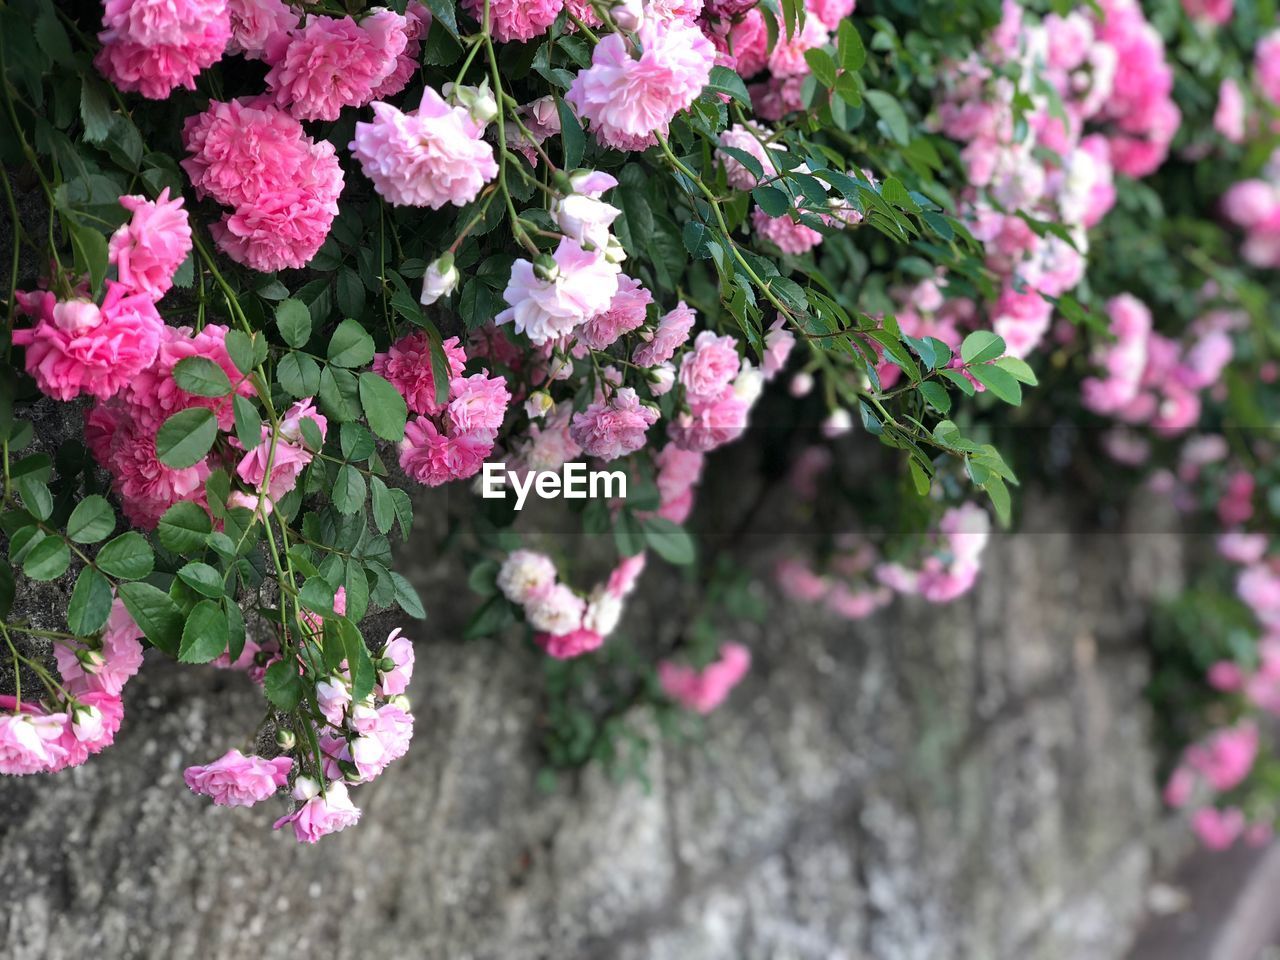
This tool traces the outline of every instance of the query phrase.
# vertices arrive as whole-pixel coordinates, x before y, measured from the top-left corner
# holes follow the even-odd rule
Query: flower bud
[[[823,436],[829,439],[833,439],[851,431],[853,424],[852,418],[848,410],[841,408],[835,408],[823,422],[821,429]]]
[[[609,263],[617,265],[622,263],[628,258],[625,250],[618,239],[610,234],[605,250],[605,258]]]
[[[405,694],[399,694],[388,699],[387,704],[407,713],[411,712],[411,701]]]
[[[419,302],[425,306],[433,304],[441,298],[450,294],[457,287],[460,277],[455,265],[453,253],[446,252],[430,264],[424,274],[423,289]]]
[[[396,665],[395,661],[390,657],[383,657],[377,662],[376,667],[379,672],[386,673],[395,669]]]
[[[85,673],[88,674],[95,674],[105,665],[106,661],[104,656],[100,651],[89,649],[81,649],[76,652],[76,657]]]
[[[549,393],[545,391],[535,391],[525,400],[525,410],[530,419],[537,419],[543,417],[554,408],[555,404]]]
[[[313,778],[301,775],[296,778],[292,793],[295,799],[303,801],[311,799],[320,793],[320,783]]]
[[[814,378],[811,374],[802,371],[796,374],[791,380],[789,386],[789,391],[792,396],[798,398],[806,396],[811,392],[815,384]]]
[[[639,29],[643,22],[644,14],[642,0],[619,0],[610,8],[610,15],[619,28],[625,31],[633,32]]]
[[[676,374],[674,366],[668,362],[652,368],[648,372],[651,393],[655,396],[663,396],[671,390],[675,382]]]
[[[277,730],[274,738],[276,745],[281,749],[286,751],[291,750],[296,746],[296,736],[290,729],[282,729]]]
[[[101,315],[98,306],[88,299],[75,299],[56,303],[52,311],[53,321],[61,329],[72,335],[79,335],[97,327],[101,321]]]
[[[103,716],[100,710],[95,706],[76,703],[71,707],[72,721],[72,730],[76,739],[81,742],[89,742],[98,740],[103,734]]]
[[[534,262],[534,270],[539,279],[549,282],[553,282],[559,278],[560,273],[560,269],[558,264],[552,256],[544,253],[537,256]]]
[[[354,784],[362,782],[363,776],[355,764],[346,760],[337,760],[336,763],[346,782]]]
[[[753,404],[759,397],[763,390],[764,380],[760,371],[744,360],[740,372],[731,385],[736,397],[749,405]]]
[[[497,102],[490,90],[487,78],[478,86],[469,86],[450,83],[445,84],[442,89],[445,96],[451,104],[462,107],[468,111],[473,121],[482,126],[486,126],[500,114]]]

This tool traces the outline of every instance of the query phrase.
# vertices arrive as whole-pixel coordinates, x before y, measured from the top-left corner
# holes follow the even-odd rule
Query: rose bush
[[[1280,626],[1280,577],[1260,528],[1270,488],[1265,434],[1227,428],[1267,421],[1275,372],[1265,310],[1280,194],[1271,162],[1280,53],[1268,23],[1223,4],[1055,4],[753,0],[486,0],[288,5],[281,0],[10,1],[0,8],[1,149],[12,253],[3,331],[0,622],[13,683],[0,724],[0,771],[20,774],[61,770],[108,746],[122,720],[121,690],[146,652],[249,673],[268,701],[255,755],[236,750],[185,771],[189,787],[223,805],[253,805],[290,786],[298,806],[276,822],[308,843],[360,819],[348,788],[373,779],[409,748],[415,647],[402,633],[366,638],[360,623],[378,608],[424,617],[423,601],[393,568],[391,538],[410,536],[418,487],[467,486],[491,459],[520,476],[586,458],[626,472],[628,497],[573,506],[573,524],[612,543],[612,573],[585,592],[567,540],[523,544],[511,507],[457,511],[468,533],[449,539],[481,600],[465,636],[508,635],[514,621],[547,657],[549,771],[595,759],[634,769],[644,741],[627,724],[629,706],[710,713],[749,670],[751,653],[717,627],[758,610],[740,569],[699,549],[686,528],[709,453],[744,438],[764,392],[788,424],[817,425],[780,448],[795,509],[835,515],[850,505],[831,445],[877,442],[890,452],[857,509],[906,537],[839,534],[777,566],[781,590],[859,620],[904,593],[947,604],[973,587],[993,522],[1010,523],[1017,475],[1037,472],[1036,450],[1008,441],[1012,412],[1110,428],[1076,452],[1112,456],[1188,506],[1217,501],[1225,555],[1245,565],[1239,593],[1264,628]],[[1238,630],[1167,657],[1184,688],[1206,676],[1230,698],[1203,715],[1233,724],[1187,752],[1171,799],[1201,798],[1195,826],[1211,844],[1264,829],[1271,810],[1254,711],[1275,709],[1276,643]],[[697,567],[705,601],[674,649],[634,646],[626,637],[626,597],[654,560]],[[68,580],[66,624],[37,624],[21,612],[30,583]],[[60,444],[32,424],[53,403],[83,419],[83,434]]]

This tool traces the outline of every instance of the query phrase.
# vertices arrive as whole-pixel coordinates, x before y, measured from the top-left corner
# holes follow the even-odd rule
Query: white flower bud
[[[793,397],[801,398],[808,395],[812,390],[815,384],[814,378],[811,374],[802,371],[796,374],[791,380],[789,386],[789,391]]]
[[[823,435],[829,439],[833,439],[851,431],[853,424],[851,414],[845,408],[835,408],[823,423],[821,428]]]
[[[275,735],[275,743],[283,750],[292,750],[296,744],[296,736],[291,730],[285,729],[279,729]]]
[[[388,699],[387,704],[407,713],[411,712],[411,701],[405,694],[399,694]]]
[[[544,416],[554,408],[555,404],[549,393],[545,391],[535,391],[525,400],[525,412],[532,419],[538,419]]]
[[[103,715],[96,706],[77,704],[72,708],[72,728],[74,736],[78,741],[85,742],[97,740],[103,735]]]
[[[459,273],[454,264],[454,258],[452,253],[447,252],[429,265],[424,275],[423,286],[420,303],[425,306],[430,305],[451,293],[456,289],[460,278]]]
[[[52,312],[53,320],[56,326],[72,335],[79,335],[97,327],[101,321],[100,310],[96,304],[86,299],[74,299],[56,303]]]
[[[462,107],[468,111],[473,121],[482,126],[486,126],[499,116],[499,110],[497,102],[490,90],[487,78],[478,86],[470,86],[447,83],[442,88],[445,97],[451,104]]]
[[[667,362],[649,370],[650,390],[654,396],[663,396],[673,388],[676,376],[675,368],[671,363]]]
[[[764,380],[760,371],[744,360],[739,374],[733,382],[732,386],[735,396],[749,405],[754,404],[759,397],[763,390]]]
[[[625,31],[633,32],[639,29],[644,19],[643,5],[641,0],[618,0],[610,10],[610,15],[619,28]]]
[[[320,784],[314,779],[310,777],[301,775],[296,778],[292,793],[295,799],[303,801],[309,800],[316,796],[320,793]]]

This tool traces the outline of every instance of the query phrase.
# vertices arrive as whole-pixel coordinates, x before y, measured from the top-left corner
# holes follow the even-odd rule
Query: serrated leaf
[[[67,535],[72,541],[83,544],[92,544],[100,541],[112,533],[116,525],[116,520],[113,509],[105,498],[99,495],[93,494],[81,501],[72,512],[67,523]]]
[[[93,567],[85,567],[79,574],[68,605],[68,625],[70,632],[79,636],[86,636],[95,633],[103,627],[109,617],[114,597],[109,581]]]
[[[278,661],[267,668],[264,678],[264,692],[268,700],[277,708],[284,711],[292,711],[297,707],[302,698],[304,691],[303,683],[298,674],[296,666],[287,661]]]
[[[45,536],[34,545],[24,558],[22,566],[23,572],[28,578],[38,581],[50,581],[59,577],[68,569],[70,562],[70,552],[67,544],[60,536]]]
[[[183,617],[181,611],[168,594],[145,582],[132,582],[119,585],[117,592],[129,613],[152,645],[172,656],[177,656],[183,626]]]
[[[986,363],[1002,356],[1005,352],[1006,347],[1003,339],[992,331],[978,330],[967,335],[961,345],[961,358],[966,365]]]
[[[218,430],[216,417],[211,410],[203,407],[193,407],[181,411],[169,417],[160,427],[155,442],[157,455],[162,463],[175,469],[182,469],[193,466],[205,457],[215,440]]]
[[[291,352],[282,357],[276,366],[276,376],[281,386],[293,397],[299,399],[315,396],[319,392],[321,384],[321,368],[313,358],[299,353]]]
[[[292,298],[279,301],[275,310],[275,322],[282,338],[289,347],[299,348],[305,345],[310,338],[312,329],[312,319],[308,307],[300,301]]]
[[[199,356],[191,356],[179,360],[173,369],[173,376],[178,386],[188,393],[198,396],[212,398],[223,397],[230,393],[232,388],[231,382],[222,368],[208,358]]]
[[[178,657],[180,662],[197,664],[210,662],[218,657],[227,649],[229,633],[226,617],[221,605],[214,600],[206,599],[198,602],[191,611],[183,628]]]
[[[968,367],[968,371],[994,395],[999,399],[1011,405],[1020,405],[1022,397],[1020,384],[1011,374],[1002,368],[991,364],[979,364]]]
[[[396,519],[396,512],[394,502],[386,484],[381,478],[375,476],[370,478],[369,485],[371,493],[372,513],[376,529],[383,534],[388,533]]]
[[[642,527],[645,541],[657,553],[669,562],[678,565],[686,565],[693,562],[696,552],[693,540],[685,530],[671,521],[661,517],[651,517],[643,521]]]
[[[212,524],[206,511],[194,502],[184,501],[171,506],[162,516],[157,527],[157,535],[160,542],[166,549],[178,554],[192,554],[204,547],[206,539],[212,530]]]
[[[177,576],[190,587],[206,597],[213,598],[221,598],[225,592],[223,577],[216,568],[204,562],[194,561],[188,563],[178,570]]]
[[[402,575],[392,571],[390,576],[395,587],[395,601],[405,613],[416,619],[426,619],[426,611],[416,590]]]
[[[1030,386],[1038,386],[1038,380],[1032,368],[1022,359],[1010,356],[1004,356],[995,361],[995,365],[1007,371],[1020,382]]]
[[[372,360],[375,350],[373,339],[358,322],[352,319],[345,319],[335,330],[329,344],[327,355],[329,362],[339,367],[352,368],[367,366]]]
[[[371,372],[364,372],[359,375],[359,394],[367,422],[374,433],[386,440],[397,442],[403,439],[408,413],[406,401],[396,388],[381,376]]]
[[[237,438],[246,451],[256,448],[263,440],[262,422],[259,412],[250,400],[237,394],[233,399],[234,426]]]
[[[942,414],[946,415],[951,409],[951,399],[945,388],[933,381],[927,381],[919,384],[918,390],[930,404]]]
[[[45,483],[33,476],[23,476],[17,480],[18,491],[21,495],[23,503],[29,513],[40,521],[46,521],[50,518],[53,508],[53,498]]]
[[[109,542],[102,547],[95,558],[95,564],[108,575],[124,580],[136,580],[144,578],[151,573],[154,566],[154,555],[150,545],[142,535],[134,531],[127,531]]]
[[[335,507],[343,515],[352,515],[359,510],[365,499],[366,489],[364,478],[356,468],[349,464],[345,464],[338,470],[331,496]]]

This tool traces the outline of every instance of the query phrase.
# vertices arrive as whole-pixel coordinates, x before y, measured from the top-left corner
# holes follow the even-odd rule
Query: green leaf
[[[985,330],[978,330],[967,335],[961,345],[961,357],[966,365],[986,363],[1003,355],[1006,348],[1004,340],[993,332]]]
[[[462,635],[463,640],[474,640],[497,632],[515,619],[510,603],[499,593],[488,599],[472,616],[464,627]]]
[[[297,707],[303,697],[304,685],[297,671],[297,666],[287,661],[278,661],[267,668],[264,679],[264,692],[268,700],[277,708],[284,711],[292,711]]]
[[[257,447],[262,441],[262,423],[260,415],[253,403],[245,397],[236,394],[233,398],[234,425],[237,439],[246,450],[251,450]]]
[[[828,89],[834,86],[836,81],[837,68],[835,63],[827,52],[820,48],[812,48],[804,52],[804,58],[816,80]]]
[[[91,290],[95,292],[101,291],[109,260],[108,242],[105,236],[97,230],[82,225],[72,218],[66,218],[65,222],[70,232],[76,267],[80,272],[89,274]]]
[[[227,620],[220,604],[209,598],[196,603],[188,617],[182,632],[178,658],[180,662],[196,664],[209,662],[217,658],[227,649],[229,637]]]
[[[851,19],[844,19],[840,22],[837,34],[837,48],[841,64],[844,70],[851,72],[859,71],[866,61],[866,51],[859,33]]]
[[[96,566],[108,575],[123,580],[139,580],[151,573],[154,566],[154,556],[151,547],[142,535],[134,531],[127,531],[109,542],[101,548],[95,559]]]
[[[693,562],[696,551],[692,539],[684,529],[667,519],[660,517],[652,517],[644,520],[642,526],[645,540],[658,554],[671,563],[679,565],[686,565]]]
[[[359,510],[364,501],[366,493],[365,481],[358,469],[349,464],[344,464],[338,472],[332,492],[332,498],[335,508],[344,515],[352,515]]]
[[[364,616],[367,611],[369,602],[369,589],[368,578],[358,559],[351,558],[346,562],[345,579],[346,615],[355,622],[359,622]]]
[[[395,588],[395,601],[405,613],[414,618],[420,620],[426,618],[426,611],[416,590],[405,578],[392,570],[390,576]]]
[[[884,123],[887,130],[894,141],[904,146],[910,141],[910,126],[904,111],[896,98],[889,94],[878,90],[867,90],[864,94],[865,99]]]
[[[113,595],[110,583],[104,576],[92,567],[85,567],[78,577],[68,605],[68,625],[71,632],[79,636],[87,636],[101,629],[109,617],[113,601]]]
[[[67,544],[60,536],[47,536],[37,542],[23,560],[23,573],[32,580],[41,581],[51,581],[62,575],[70,565],[70,552]]]
[[[948,368],[939,370],[939,375],[947,379],[951,382],[967,396],[971,397],[975,395],[975,388],[973,384],[960,370]]]
[[[231,663],[235,663],[243,653],[246,639],[246,633],[243,615],[238,605],[232,597],[228,596],[223,598],[222,604],[228,627],[228,655]]]
[[[993,475],[987,481],[984,488],[991,500],[1002,526],[1007,526],[1011,518],[1011,500],[1009,492],[1003,480]]]
[[[709,82],[706,89],[719,94],[727,95],[749,110],[752,105],[749,93],[742,78],[735,71],[723,66],[714,66],[711,70]]]
[[[927,381],[919,384],[918,388],[923,397],[936,409],[945,416],[951,410],[951,399],[946,389],[936,382],[932,381]]]
[[[769,217],[780,217],[787,213],[790,208],[790,203],[785,193],[777,188],[768,186],[754,188],[750,193],[760,207]]]
[[[24,476],[17,480],[17,486],[27,511],[39,520],[47,521],[52,514],[53,506],[53,498],[46,484],[34,476]]]
[[[323,577],[315,576],[305,580],[302,588],[299,592],[299,602],[308,609],[323,616],[333,617],[335,613],[334,607],[335,590]]]
[[[173,376],[178,386],[186,392],[197,396],[213,398],[225,396],[231,392],[232,385],[224,370],[207,357],[191,356],[179,360],[173,369]]]
[[[359,702],[370,695],[376,682],[376,672],[366,644],[358,628],[350,619],[344,617],[339,622],[339,628],[341,632],[351,674],[351,691],[353,699]]]
[[[132,582],[118,585],[117,591],[120,598],[136,623],[153,646],[172,656],[177,656],[183,625],[182,612],[168,594],[145,582]]]
[[[193,466],[207,454],[217,435],[218,430],[216,417],[211,410],[203,407],[193,407],[181,411],[169,417],[160,428],[155,441],[157,455],[162,463],[175,469],[182,469]]]
[[[289,298],[278,302],[275,311],[275,321],[282,338],[287,345],[296,348],[304,346],[310,338],[312,329],[312,321],[309,308],[299,300]]]
[[[160,519],[157,530],[158,539],[165,548],[176,554],[191,554],[203,548],[212,529],[211,521],[206,511],[192,501],[182,501],[169,508]]]
[[[188,563],[178,570],[177,575],[182,581],[202,595],[215,599],[223,596],[225,592],[223,577],[216,568],[206,563],[196,561]]]
[[[998,366],[986,364],[979,364],[967,368],[972,376],[987,387],[988,391],[1004,402],[1015,406],[1020,405],[1022,397],[1020,383],[1010,373]]]
[[[80,113],[86,141],[95,144],[101,144],[110,132],[111,109],[107,89],[104,84],[91,74],[84,74],[82,78],[80,102]]]
[[[365,366],[372,361],[375,349],[373,340],[357,321],[347,318],[335,330],[329,344],[327,355],[329,362],[340,367],[352,368]]]
[[[379,436],[388,441],[400,441],[403,437],[408,413],[406,401],[396,388],[381,376],[371,372],[364,372],[359,375],[359,394],[369,426]]]
[[[1017,380],[1030,386],[1038,386],[1038,380],[1033,370],[1024,360],[1010,356],[1004,356],[995,361],[995,365],[1007,371]]]
[[[912,457],[908,461],[910,473],[913,481],[914,487],[918,495],[923,497],[928,495],[931,487],[931,481],[929,476],[922,466]]]
[[[292,396],[299,399],[316,396],[321,384],[321,369],[314,359],[303,354],[291,352],[282,357],[276,367],[276,376],[281,386]]]
[[[81,501],[72,512],[67,523],[67,535],[72,541],[83,544],[92,544],[100,541],[112,533],[116,525],[116,519],[112,508],[106,499],[100,495],[92,494]]]
[[[468,577],[468,585],[471,590],[481,596],[490,596],[498,592],[496,580],[500,567],[496,561],[490,560],[483,560],[472,569]]]
[[[369,483],[372,501],[372,512],[375,525],[379,533],[385,534],[391,529],[396,517],[395,504],[386,484],[381,478],[375,476],[370,478]]]
[[[255,351],[255,344],[259,338],[252,338],[241,330],[229,330],[225,337],[225,344],[233,364],[242,375],[249,375],[258,364]]]
[[[564,169],[571,171],[580,166],[585,149],[586,139],[581,124],[571,108],[563,99],[557,98],[556,103],[560,122]]]

